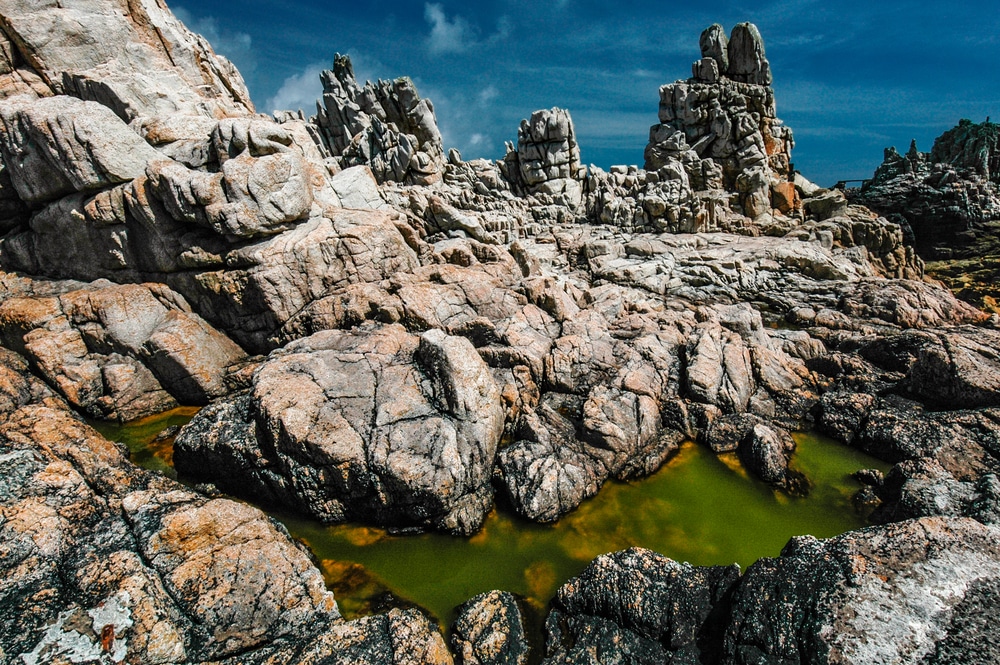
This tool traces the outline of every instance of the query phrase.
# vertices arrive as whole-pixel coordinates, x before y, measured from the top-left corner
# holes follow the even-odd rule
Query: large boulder
[[[433,329],[418,337],[396,325],[352,332],[328,331],[295,342],[274,353],[254,375],[251,394],[226,400],[199,414],[178,436],[174,457],[179,473],[212,481],[231,491],[279,500],[329,523],[358,518],[387,525],[423,526],[467,534],[479,529],[492,502],[491,474],[505,419],[498,389],[488,368],[468,341]]]
[[[35,368],[69,403],[91,417],[126,421],[159,412],[178,404],[203,404],[228,392],[225,378],[229,367],[246,357],[242,349],[192,311],[181,296],[160,285],[116,285],[105,282],[86,284],[48,284],[24,279],[17,290],[0,288],[0,342],[25,354]]]
[[[147,162],[163,157],[107,108],[95,102],[82,101],[71,97],[60,96],[42,99],[18,98],[4,101],[0,106],[0,121],[4,130],[0,133],[0,148],[6,173],[19,197],[28,205],[37,207],[71,193],[97,190],[130,181],[144,173]]]
[[[738,566],[704,568],[681,564],[648,550],[634,548],[597,557],[581,575],[560,586],[546,622],[546,664],[573,662],[627,663],[683,662],[715,662],[719,655],[729,594],[740,578]]]

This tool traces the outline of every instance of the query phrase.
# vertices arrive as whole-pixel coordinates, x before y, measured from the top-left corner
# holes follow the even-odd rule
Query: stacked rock
[[[658,170],[691,149],[701,158],[714,160],[721,167],[725,189],[740,191],[745,214],[754,218],[776,207],[784,213],[792,212],[796,206],[792,187],[781,187],[791,176],[791,151],[794,145],[792,133],[777,117],[770,68],[759,31],[752,23],[741,23],[734,28],[728,40],[721,25],[715,24],[703,31],[700,40],[702,58],[693,64],[693,79],[665,85],[660,88],[659,124],[652,126],[645,154],[645,169]],[[792,193],[790,202],[787,196],[777,197],[784,202],[781,206],[772,206],[774,188]]]
[[[317,124],[327,147],[333,155],[342,156],[343,166],[369,165],[379,182],[393,181],[402,183],[427,185],[439,181],[445,160],[442,140],[430,100],[420,98],[412,81],[405,77],[389,81],[368,82],[362,89],[357,85],[350,57],[337,54],[333,69],[322,72],[323,104],[318,106]]]
[[[557,202],[574,207],[580,205],[582,193],[582,182],[585,171],[580,162],[580,153],[572,120],[568,111],[558,108],[534,111],[529,119],[522,120],[518,130],[518,144],[516,152],[509,143],[505,161],[508,165],[508,174],[522,186],[526,193],[548,195]]]

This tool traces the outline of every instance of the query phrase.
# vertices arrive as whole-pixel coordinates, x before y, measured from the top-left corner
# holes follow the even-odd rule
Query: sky
[[[703,28],[721,22],[728,34],[736,23],[749,20],[759,26],[773,73],[778,115],[795,132],[794,166],[811,181],[828,186],[839,180],[870,177],[889,145],[905,151],[913,138],[921,150],[929,151],[936,137],[965,117],[981,123],[988,115],[1000,120],[1000,12],[995,1],[937,2],[798,0],[763,2],[660,2],[559,0],[401,1],[167,0],[174,13],[240,68],[259,112],[301,108],[310,116],[322,91],[318,72],[331,67],[336,53],[350,54],[359,81],[410,76],[421,95],[432,100],[446,147],[458,147],[464,159],[503,157],[505,141],[516,141],[517,125],[534,110],[558,106],[571,111],[584,163],[606,168],[615,164],[641,164],[650,126],[657,123],[659,85],[691,77],[691,63],[700,57],[698,41]]]

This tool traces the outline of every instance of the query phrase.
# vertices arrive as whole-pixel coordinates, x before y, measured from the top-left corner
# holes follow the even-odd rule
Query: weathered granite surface
[[[225,380],[230,368],[246,358],[243,350],[193,312],[182,297],[160,284],[118,285],[104,280],[92,283],[37,281],[5,274],[0,277],[0,344],[20,352],[31,362],[33,370],[76,409],[89,417],[125,422],[166,410],[180,403],[200,405],[230,392]]]
[[[0,351],[0,493],[4,615],[16,618],[0,631],[1,657],[107,659],[141,662],[452,662],[442,635],[422,613],[402,609],[345,623],[307,555],[256,508],[199,493],[138,469],[72,414],[122,419],[178,402],[211,402],[177,438],[177,469],[249,499],[283,504],[329,522],[349,519],[467,534],[478,530],[498,491],[519,515],[547,523],[572,510],[609,480],[651,474],[687,439],[737,454],[748,470],[784,491],[798,491],[789,430],[816,427],[896,465],[888,474],[865,473],[862,497],[882,526],[826,541],[795,539],[779,559],[761,561],[740,577],[734,568],[696,569],[640,550],[604,556],[560,591],[548,623],[547,662],[932,662],[995,657],[996,622],[986,608],[998,584],[995,524],[1000,514],[997,321],[928,280],[903,227],[791,171],[792,134],[779,120],[763,40],[753,24],[705,30],[691,79],[662,86],[644,167],[583,168],[569,111],[557,108],[531,113],[502,161],[463,161],[455,150],[445,154],[432,107],[406,79],[359,86],[346,56],[323,75],[319,113],[254,116],[236,71],[176,21],[162,4],[91,0],[71,8],[0,4],[0,334],[7,349]],[[467,662],[519,662],[526,656],[517,603],[499,594],[465,606],[452,645]],[[939,158],[993,182],[993,130],[962,125],[936,150]],[[119,59],[104,45],[69,40],[70,24],[92,29],[102,20],[129,55]],[[920,155],[893,160],[919,172]]]
[[[439,633],[418,613],[397,611],[360,621],[344,622],[307,550],[293,542],[284,528],[259,510],[228,498],[209,498],[164,477],[135,467],[122,450],[79,420],[68,406],[30,373],[27,361],[0,347],[0,580],[0,611],[6,619],[0,629],[0,658],[5,662],[44,663],[87,663],[318,662],[308,653],[344,652],[345,662],[381,662],[397,653],[397,662],[451,662]]]

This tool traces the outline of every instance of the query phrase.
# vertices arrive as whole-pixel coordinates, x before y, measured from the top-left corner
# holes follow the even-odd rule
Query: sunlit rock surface
[[[687,438],[739,458],[746,469],[787,493],[808,488],[788,467],[795,429],[815,427],[896,465],[888,474],[865,473],[862,501],[882,526],[826,541],[795,539],[780,558],[753,565],[742,578],[734,568],[696,569],[641,550],[607,555],[559,592],[541,656],[552,662],[943,662],[995,659],[996,624],[985,608],[997,585],[998,459],[997,321],[924,279],[924,266],[902,226],[791,171],[792,133],[780,122],[763,38],[753,24],[709,27],[700,37],[691,79],[662,85],[644,166],[584,167],[569,109],[538,110],[515,129],[504,160],[466,160],[443,147],[433,108],[408,79],[359,85],[345,56],[317,82],[318,114],[255,115],[238,72],[158,3],[90,0],[67,7],[0,3],[0,340],[0,476],[4,628],[0,630],[2,659],[151,662],[452,662],[442,634],[420,611],[399,609],[345,623],[306,552],[257,509],[141,471],[74,415],[121,420],[175,404],[211,402],[178,437],[178,470],[251,500],[274,503],[332,522],[354,518],[386,526],[474,533],[493,506],[494,491],[521,516],[548,523],[573,510],[609,481],[653,473]],[[949,165],[928,188],[976,194],[986,216],[995,168],[993,127],[962,124],[934,149]],[[454,649],[468,662],[524,658],[514,605],[499,596],[466,606]],[[915,151],[883,167],[886,182],[918,178],[927,160]],[[958,186],[958,169],[983,187]]]

